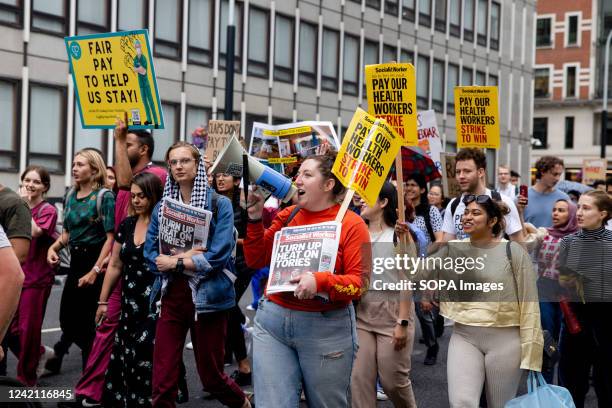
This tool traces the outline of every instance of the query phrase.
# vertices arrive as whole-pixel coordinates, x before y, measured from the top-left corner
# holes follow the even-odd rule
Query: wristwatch
[[[398,319],[396,322],[396,324],[401,326],[404,327],[408,326],[409,325],[409,321],[405,319]]]
[[[184,271],[184,267],[183,258],[178,258],[177,263],[175,269],[177,273],[183,273]]]

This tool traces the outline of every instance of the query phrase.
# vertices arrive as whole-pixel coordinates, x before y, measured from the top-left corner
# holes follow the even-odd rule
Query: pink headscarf
[[[566,224],[560,227],[551,227],[547,228],[548,233],[552,236],[556,238],[561,238],[565,236],[573,233],[578,230],[577,221],[576,217],[577,207],[571,200],[564,199],[560,199],[555,202],[555,204],[560,201],[566,202],[568,205],[569,218]]]

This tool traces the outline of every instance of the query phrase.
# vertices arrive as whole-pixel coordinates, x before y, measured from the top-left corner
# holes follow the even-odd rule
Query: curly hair
[[[473,160],[475,164],[477,169],[481,168],[486,170],[487,163],[486,162],[486,156],[482,149],[476,148],[465,148],[460,150],[457,154],[455,158],[455,163],[462,161]]]
[[[555,156],[544,156],[539,159],[535,162],[536,174],[536,179],[540,179],[543,173],[547,172],[553,169],[557,165],[564,166],[564,162],[562,159]]]

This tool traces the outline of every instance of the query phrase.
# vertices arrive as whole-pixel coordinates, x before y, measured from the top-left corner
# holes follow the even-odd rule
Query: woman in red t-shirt
[[[269,407],[298,406],[303,383],[306,398],[310,407],[332,406],[340,408],[349,406],[349,389],[351,373],[357,342],[355,316],[351,301],[359,298],[363,290],[368,288],[371,254],[369,233],[363,220],[350,210],[343,218],[335,266],[333,270],[321,272],[304,272],[291,281],[297,285],[294,291],[268,295],[260,301],[256,317],[253,338],[254,374],[256,406]],[[324,155],[307,158],[300,167],[295,183],[297,190],[297,206],[291,206],[279,212],[269,228],[265,229],[262,223],[263,198],[253,193],[248,213],[249,219],[244,247],[247,265],[252,268],[260,268],[270,264],[274,234],[285,226],[299,226],[334,221],[339,210],[338,199],[345,189],[331,172],[335,155]]]

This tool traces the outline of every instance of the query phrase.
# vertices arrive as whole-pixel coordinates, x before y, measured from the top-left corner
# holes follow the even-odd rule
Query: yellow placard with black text
[[[368,112],[378,118],[385,119],[388,124],[393,127],[402,140],[402,145],[409,146],[418,146],[416,99],[416,82],[414,65],[407,63],[387,63],[385,64],[367,65],[365,69],[367,98],[368,102]]]
[[[397,135],[392,127],[388,125],[384,119],[378,119],[358,107],[348,127],[336,159],[332,168],[332,172],[341,182],[345,187],[355,190],[370,207],[375,204],[383,184],[402,144],[401,138]]]
[[[70,37],[64,38],[75,88],[75,93],[83,128],[114,128],[117,117],[123,118],[125,111],[128,117],[128,126],[133,129],[164,129],[164,120],[156,80],[151,49],[149,43],[147,30],[136,30],[132,31],[96,34]]]
[[[458,148],[470,147],[498,149],[500,145],[499,111],[498,104],[498,88],[495,86],[462,86],[454,88],[457,145]]]

